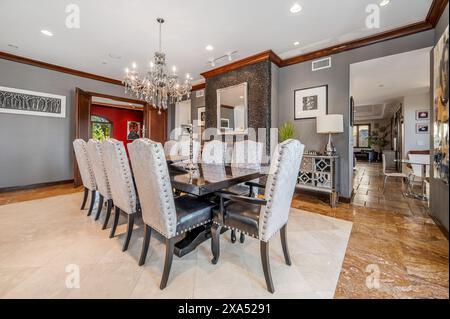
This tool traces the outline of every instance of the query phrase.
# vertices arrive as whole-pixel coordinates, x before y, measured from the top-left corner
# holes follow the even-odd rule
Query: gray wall
[[[431,46],[434,44],[434,31],[430,30],[422,33],[383,42],[338,54],[332,56],[332,68],[315,72],[311,72],[311,61],[298,64],[279,69],[279,126],[288,121],[294,122],[297,136],[305,145],[306,149],[320,151],[324,148],[326,137],[316,133],[316,125],[315,120],[302,120],[294,121],[294,90],[313,86],[328,85],[328,96],[329,114],[343,114],[345,131],[343,134],[335,135],[334,140],[337,151],[341,157],[340,166],[340,194],[347,198],[351,196],[353,175],[352,164],[352,150],[349,120],[350,64]]]
[[[67,180],[73,178],[73,160],[72,141],[75,135],[74,117],[75,113],[74,104],[76,87],[86,90],[109,94],[117,96],[124,96],[122,86],[106,83],[18,63],[0,59],[0,86],[8,87],[55,94],[66,96],[66,118],[56,118],[26,115],[20,115],[0,113],[0,188],[20,186],[41,183]]]
[[[431,178],[430,185],[430,209],[431,213],[444,227],[448,232],[449,228],[449,186],[442,182],[442,181]],[[437,26],[435,30],[435,42],[436,44],[449,24],[449,17],[448,4],[447,7]],[[431,57],[431,83],[433,83],[434,75],[433,57]],[[430,125],[431,130],[430,139],[430,143],[432,146],[434,142],[433,139],[433,125]],[[431,105],[434,105],[433,99],[434,91],[434,87],[431,91]],[[433,111],[434,111],[434,107],[432,107],[431,117],[433,120],[434,116]],[[433,156],[430,161],[433,162]],[[431,174],[433,174],[433,170],[431,170]]]

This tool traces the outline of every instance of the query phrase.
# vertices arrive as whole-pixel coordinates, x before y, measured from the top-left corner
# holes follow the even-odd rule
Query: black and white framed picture
[[[420,124],[416,124],[416,134],[428,134],[429,132],[429,124],[422,124],[418,123]]]
[[[220,125],[221,125],[221,129],[230,129],[230,120],[227,118],[221,118]]]
[[[200,107],[196,110],[198,110],[198,122],[199,126],[205,126],[205,114],[206,108],[204,107]]]
[[[423,120],[430,120],[430,112],[427,110],[417,110],[416,113],[416,120],[420,121]]]
[[[295,120],[306,119],[312,119],[324,115],[328,114],[328,86],[326,85],[302,89],[294,91],[294,112]]]
[[[0,86],[0,113],[20,114],[29,115],[65,118],[66,114],[66,97],[64,96],[46,93],[18,89]]]

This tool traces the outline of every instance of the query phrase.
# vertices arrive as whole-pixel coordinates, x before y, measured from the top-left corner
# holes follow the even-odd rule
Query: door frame
[[[143,106],[143,127],[144,125],[143,136],[146,138],[151,138],[152,124],[156,123],[160,124],[162,120],[156,121],[152,118],[159,112],[148,103],[144,101],[128,98],[115,96],[107,94],[89,91],[85,91],[78,87],[76,87],[75,102],[75,139],[83,139],[87,141],[91,135],[90,128],[91,130],[90,112],[91,114],[92,97],[100,97],[127,103],[139,104]],[[161,116],[163,116],[164,121],[162,122],[164,131],[163,136],[159,137],[161,143],[167,141],[167,111],[161,111]],[[82,184],[81,178],[76,160],[74,160],[74,187],[83,185]],[[84,99],[88,99],[89,101],[85,106]],[[130,108],[124,107],[125,110]]]

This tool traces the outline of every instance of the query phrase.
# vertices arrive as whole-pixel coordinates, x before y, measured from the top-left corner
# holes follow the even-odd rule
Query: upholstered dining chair
[[[102,147],[104,162],[110,186],[111,193],[115,208],[114,215],[114,222],[111,229],[110,238],[114,238],[121,212],[125,213],[128,218],[128,223],[126,237],[123,246],[123,251],[127,250],[133,230],[134,220],[137,210],[137,198],[132,175],[128,159],[123,142],[113,139],[109,139],[102,143]]]
[[[106,217],[102,229],[105,229],[108,223],[113,205],[112,195],[111,192],[108,177],[104,163],[102,148],[102,142],[98,141],[99,140],[90,139],[87,144],[87,149],[89,156],[92,161],[92,166],[97,184],[97,190],[99,194],[99,202],[98,209],[96,213],[95,220],[99,219],[103,206],[105,199],[107,203],[107,210]]]
[[[173,140],[168,140],[170,141],[166,141],[164,145],[164,152],[166,156],[174,156],[179,155],[178,152],[177,141]]]
[[[84,209],[87,201],[89,192],[91,193],[91,200],[88,212],[88,216],[90,216],[92,212],[94,206],[96,195],[97,186],[94,172],[91,161],[87,149],[87,145],[85,141],[81,139],[77,139],[73,141],[74,151],[81,177],[82,182],[84,187],[84,194],[83,201],[81,207],[82,211]]]
[[[224,164],[225,160],[226,144],[221,141],[217,140],[213,140],[211,141],[205,142],[203,147],[202,154],[202,163],[209,164]]]
[[[243,141],[239,141],[235,143],[233,148],[231,162],[231,167],[240,167],[260,169],[261,165],[264,148],[263,143],[250,140],[245,140]],[[245,195],[252,196],[251,191],[252,193],[253,188],[245,184],[238,184],[226,190],[237,195]],[[236,233],[233,229],[231,232],[231,241],[234,243],[236,240]],[[245,238],[244,233],[241,233],[240,238],[240,242],[244,244]],[[253,183],[259,183],[259,180],[254,180]]]
[[[291,265],[287,242],[287,225],[291,203],[303,154],[304,146],[297,140],[288,140],[276,146],[273,156],[270,169],[265,187],[265,199],[235,195],[223,192],[217,193],[220,197],[220,209],[215,209],[212,230],[212,239],[211,243],[213,255],[212,263],[216,264],[219,260],[220,250],[220,230],[222,226],[239,231],[259,240],[262,266],[268,291],[274,293],[274,287],[271,275],[269,259],[269,241],[277,232],[281,230],[281,242],[286,264]]]
[[[147,139],[139,139],[128,145],[129,152],[141,205],[142,217],[145,225],[144,234],[144,239],[139,264],[141,267],[145,262],[150,240],[152,229],[163,236],[166,249],[165,258],[164,269],[160,285],[160,289],[164,289],[167,284],[173,258],[174,248],[176,241],[188,231],[200,226],[211,222],[212,218],[212,209],[216,205],[208,200],[186,195],[174,198],[168,169],[162,145]]]

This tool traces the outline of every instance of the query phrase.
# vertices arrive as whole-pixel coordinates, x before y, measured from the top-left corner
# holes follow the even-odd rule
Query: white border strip
[[[0,113],[20,114],[49,117],[66,118],[66,96],[52,94],[32,91],[25,90],[6,87],[0,86],[0,90],[15,93],[25,94],[45,97],[56,98],[61,99],[61,114],[54,113],[50,113],[35,111],[31,111],[19,110],[0,108]]]

